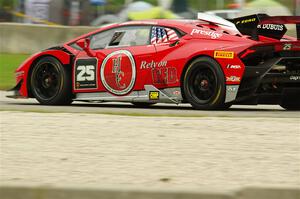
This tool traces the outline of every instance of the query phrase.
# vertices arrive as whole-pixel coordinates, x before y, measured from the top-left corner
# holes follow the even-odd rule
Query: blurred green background
[[[210,10],[221,9],[217,7],[216,1],[212,0],[186,0],[190,8],[200,11],[206,10]],[[120,10],[123,6],[126,1],[127,0],[107,0],[107,4],[104,6],[106,11],[111,12],[116,12]],[[0,0],[0,7],[6,7],[13,8],[18,1],[19,0]],[[293,11],[295,2],[295,0],[274,0],[286,6],[292,11]],[[148,2],[154,5],[155,5],[159,4],[157,0],[144,0],[142,1]],[[224,0],[225,4],[223,5],[226,5],[231,4],[235,2],[234,0]],[[253,1],[251,0],[245,0],[246,3]],[[222,8],[225,9],[226,7]],[[184,0],[179,0],[182,1]]]
[[[14,73],[15,69],[30,55],[22,54],[10,54],[0,53],[0,90],[5,90],[13,88],[13,87],[15,84],[15,77]]]

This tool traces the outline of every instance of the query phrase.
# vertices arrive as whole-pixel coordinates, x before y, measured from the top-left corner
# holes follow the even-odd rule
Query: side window
[[[70,47],[74,48],[74,49],[82,51],[83,49],[76,44],[77,43],[73,43],[69,45],[71,46]]]
[[[116,46],[120,45],[120,43],[124,36],[126,32],[124,31],[117,31],[115,32],[114,33],[114,34],[109,44],[109,46]]]
[[[167,43],[179,39],[179,37],[176,31],[170,28],[165,27],[161,27],[155,26],[153,28],[152,26],[151,37],[151,44]]]
[[[115,30],[112,37],[111,41],[109,42],[109,46],[113,47],[118,46],[132,46],[147,45],[151,42],[149,42],[150,30],[150,26],[127,26],[129,27],[124,27],[116,29]]]
[[[94,50],[97,49],[104,49],[108,44],[112,37],[113,30],[106,30],[108,31],[104,31],[91,36],[90,47],[90,48]]]

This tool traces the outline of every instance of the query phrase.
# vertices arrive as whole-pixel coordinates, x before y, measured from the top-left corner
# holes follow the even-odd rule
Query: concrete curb
[[[247,188],[243,189],[239,192],[237,192],[237,199],[300,199],[300,188],[287,188],[279,187],[277,188]]]
[[[43,187],[23,187],[1,186],[0,189],[0,193],[1,199],[107,199],[160,199],[223,199],[234,199],[234,195],[228,192],[211,192],[205,191],[201,192],[189,191],[165,190],[156,190],[146,189],[148,190],[138,189],[135,190],[131,189],[90,189],[78,188],[80,189],[72,188],[65,188]]]
[[[300,188],[246,188],[236,191],[203,191],[199,190],[195,191],[163,190],[155,189],[157,190],[145,189],[116,189],[76,188],[37,187],[6,186],[0,186],[0,193],[1,199],[100,199],[146,199],[215,199],[300,199]]]

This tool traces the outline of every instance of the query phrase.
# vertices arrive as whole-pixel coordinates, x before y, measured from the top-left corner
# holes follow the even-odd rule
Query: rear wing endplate
[[[265,14],[255,14],[257,15],[252,15],[233,19],[231,20],[235,25],[236,27],[242,34],[251,36],[252,39],[258,40],[258,36],[260,35],[280,40],[285,34],[287,31],[285,24],[295,24],[296,26],[297,36],[297,40],[300,40],[300,16],[269,16]]]

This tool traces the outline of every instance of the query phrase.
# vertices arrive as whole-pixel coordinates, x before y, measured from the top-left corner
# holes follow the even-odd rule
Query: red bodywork
[[[224,74],[227,85],[239,85],[243,78],[245,70],[245,65],[241,58],[256,51],[252,47],[273,45],[276,52],[282,51],[286,44],[292,44],[292,49],[288,50],[300,51],[300,43],[297,39],[285,37],[281,41],[267,37],[260,36],[258,40],[253,40],[247,35],[241,35],[237,29],[197,20],[190,21],[162,20],[150,20],[148,21],[136,21],[113,25],[102,28],[68,42],[63,45],[64,50],[56,49],[45,50],[30,57],[16,70],[17,78],[17,83],[22,82],[19,91],[20,95],[24,97],[32,97],[28,84],[28,79],[30,75],[30,70],[36,61],[45,56],[52,56],[56,58],[67,67],[72,67],[73,75],[72,81],[73,87],[73,93],[109,92],[116,96],[122,96],[127,95],[134,91],[144,90],[144,85],[152,85],[159,89],[177,87],[181,87],[184,73],[187,67],[192,60],[200,56],[207,56],[216,60],[219,64]],[[88,53],[71,47],[75,42],[83,38],[87,38],[99,32],[125,26],[159,26],[173,28],[179,31],[183,34],[173,46],[171,42],[141,46],[118,47],[96,50],[92,50]],[[94,57],[97,59],[96,78],[96,87],[87,89],[78,88],[75,84],[74,75],[74,63],[78,60]],[[115,82],[116,76],[109,71],[114,70],[109,67],[116,58],[121,55],[124,67],[122,69],[122,79],[117,86]],[[125,54],[130,52],[134,60],[134,68],[129,56]],[[121,52],[117,55],[111,54],[116,51]],[[105,81],[104,82],[101,73],[104,74]],[[106,61],[104,66],[103,61],[109,56]],[[101,72],[101,66],[105,68]],[[126,91],[126,87],[130,89],[130,91]],[[134,82],[132,83],[132,77]]]

